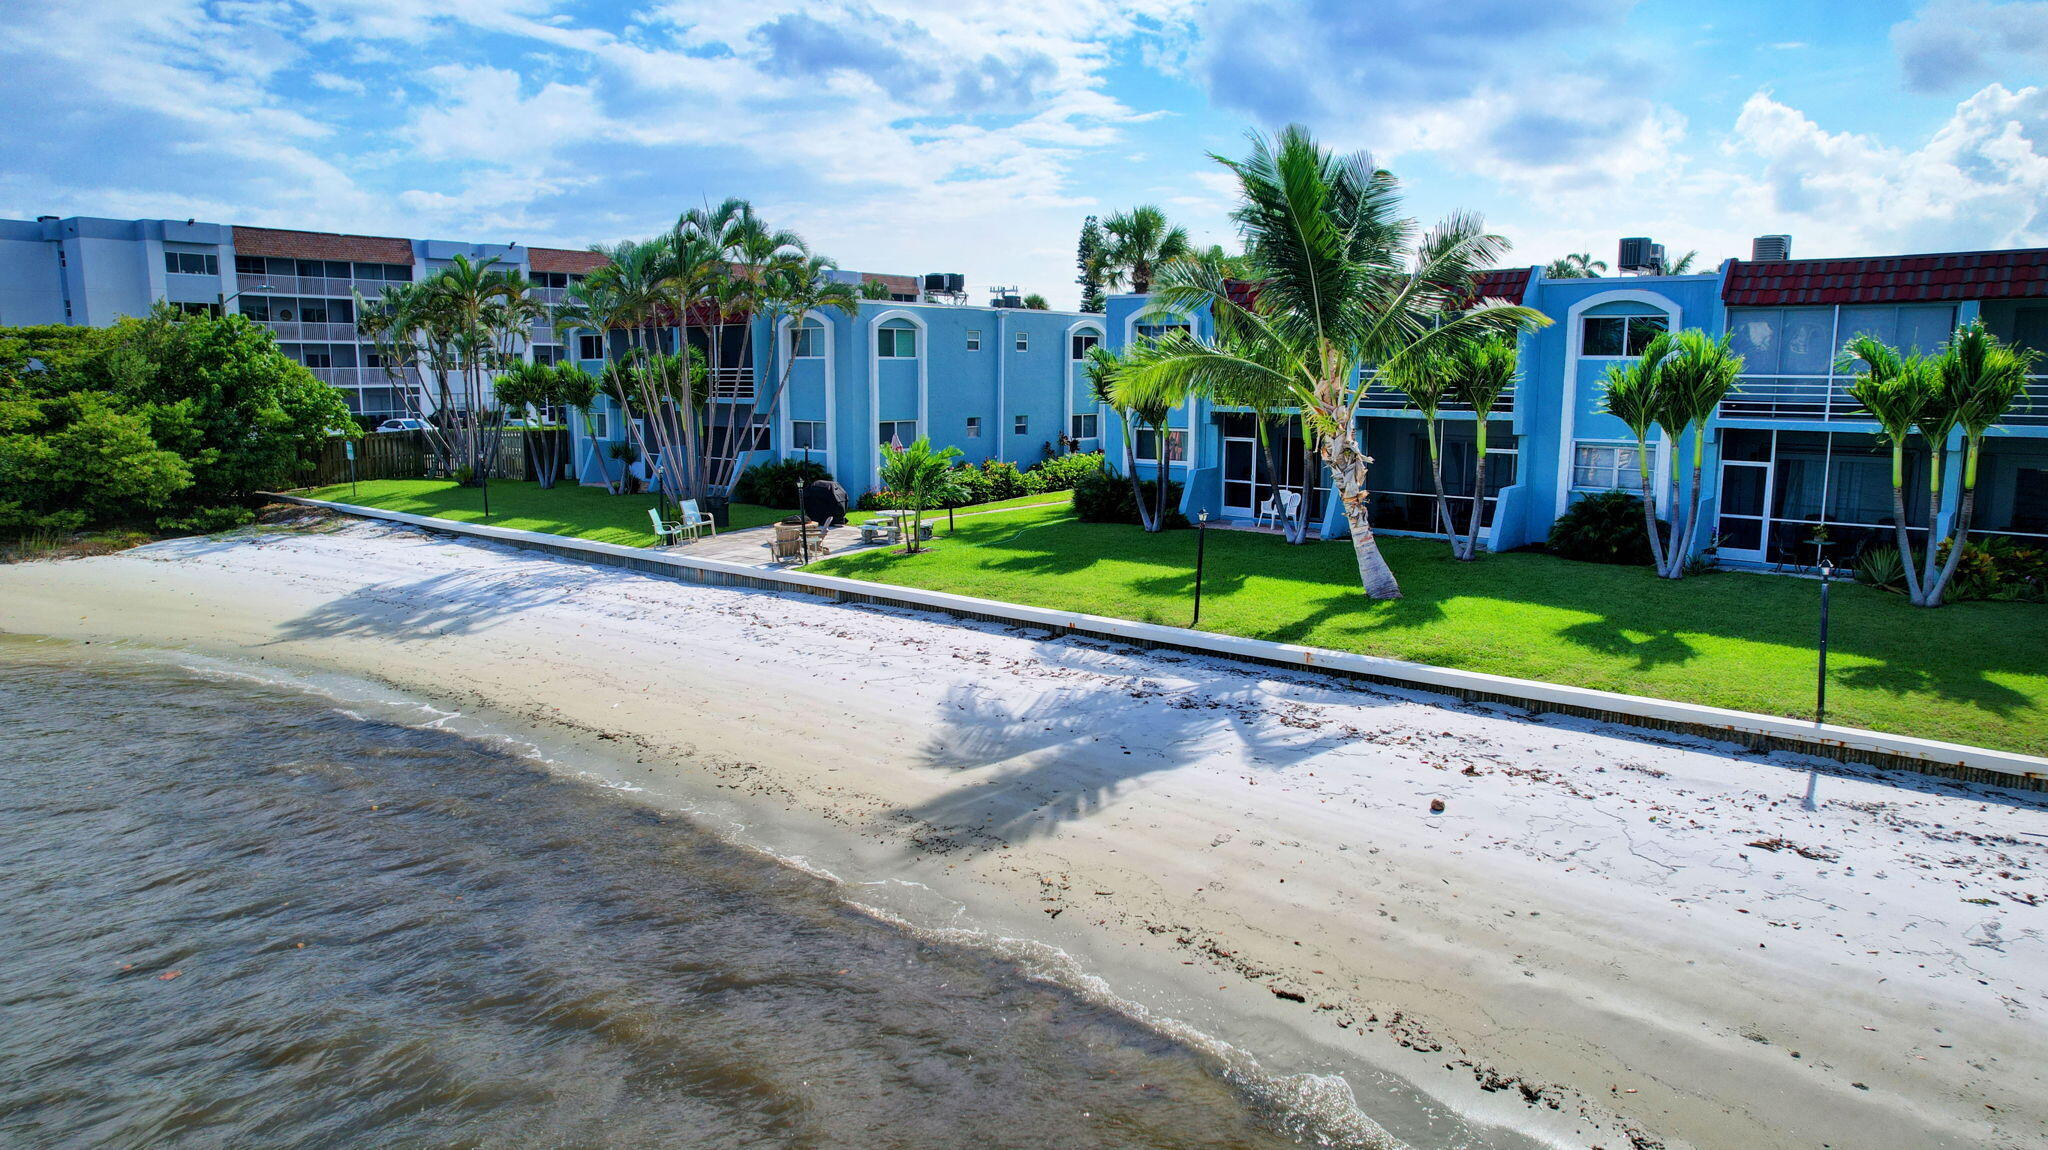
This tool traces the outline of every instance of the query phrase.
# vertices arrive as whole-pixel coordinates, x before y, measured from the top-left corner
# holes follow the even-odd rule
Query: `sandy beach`
[[[171,541],[111,556],[0,567],[0,632],[204,655],[233,666],[378,683],[534,742],[558,762],[843,880],[849,899],[922,929],[961,931],[1027,952],[1056,947],[1066,970],[1153,1015],[1225,1040],[1276,1072],[1343,1076],[1363,1112],[1415,1147],[2029,1147],[2048,1138],[2048,797],[1820,763],[1819,810],[1802,809],[1812,759],[1741,754],[1726,746],[1231,663],[794,596],[689,585],[397,528],[340,522],[314,529]]]

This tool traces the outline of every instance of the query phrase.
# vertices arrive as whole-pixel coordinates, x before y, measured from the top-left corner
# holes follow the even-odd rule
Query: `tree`
[[[2009,412],[2024,390],[2039,353],[2003,345],[1985,326],[1980,317],[1957,329],[1936,360],[1941,396],[1958,411],[1956,421],[1963,431],[1965,450],[1962,494],[1956,523],[1949,544],[1949,554],[1936,579],[1925,590],[1926,607],[1940,606],[1967,543],[1970,522],[1973,516],[1981,448],[1984,438]],[[1930,558],[1934,549],[1930,532]]]
[[[1084,221],[1077,248],[1077,266],[1079,273],[1076,280],[1081,289],[1079,307],[1082,312],[1100,314],[1105,310],[1106,303],[1104,290],[1102,261],[1105,245],[1102,229],[1096,215],[1090,214]]]
[[[1863,333],[1846,342],[1837,361],[1838,372],[1855,375],[1846,390],[1880,426],[1880,438],[1889,445],[1892,459],[1892,484],[1896,541],[1910,601],[1917,605],[1923,602],[1923,587],[1910,536],[1905,500],[1905,450],[1925,406],[1936,398],[1939,376],[1931,363],[1920,356],[1904,356],[1874,336]]]
[[[1609,365],[1603,380],[1601,398],[1602,410],[1627,425],[1635,436],[1642,509],[1655,570],[1662,572],[1665,566],[1665,552],[1659,529],[1651,480],[1651,451],[1648,440],[1651,429],[1657,425],[1660,408],[1660,365],[1668,347],[1669,333],[1661,333],[1650,342],[1643,355],[1630,363]]]
[[[1100,259],[1101,281],[1108,287],[1128,286],[1134,293],[1143,294],[1150,290],[1159,268],[1166,263],[1193,254],[1185,228],[1170,225],[1162,211],[1154,205],[1142,205],[1130,211],[1112,214],[1102,225],[1105,240]]]
[[[1098,404],[1112,409],[1117,414],[1123,446],[1123,470],[1130,486],[1134,505],[1137,509],[1141,526],[1149,533],[1159,529],[1144,494],[1136,468],[1134,434],[1139,418],[1136,412],[1126,404],[1130,394],[1117,386],[1123,365],[1118,356],[1098,344],[1090,348],[1084,370],[1088,376],[1093,397]]]
[[[858,297],[863,300],[876,301],[888,300],[892,298],[892,291],[889,283],[877,278],[867,278],[862,281],[858,289]]]
[[[1691,430],[1691,490],[1682,520],[1674,511],[1674,528],[1661,574],[1670,579],[1683,578],[1694,545],[1702,487],[1706,429],[1725,397],[1736,390],[1745,361],[1730,350],[1731,336],[1710,337],[1700,329],[1687,329],[1651,342],[1665,345],[1657,367],[1658,422],[1670,446],[1672,480],[1676,484],[1680,475],[1680,445]]]
[[[771,332],[777,331],[784,319],[790,320],[793,340],[795,328],[814,313],[837,310],[849,316],[858,315],[858,302],[849,285],[832,280],[828,274],[836,265],[821,256],[807,256],[803,261],[779,264],[764,273],[763,315]],[[785,345],[776,349],[781,368],[765,408],[772,418],[783,403],[795,360],[790,347]],[[735,481],[736,474],[712,477],[713,484],[729,484]],[[737,468],[738,454],[733,454],[729,467]]]
[[[1673,275],[1683,275],[1690,274],[1699,253],[1696,249],[1686,252],[1676,260],[1669,263],[1665,269],[1664,274]]]
[[[1038,293],[1031,293],[1024,296],[1022,302],[1024,308],[1031,310],[1049,310],[1049,303],[1046,297]]]
[[[879,478],[885,490],[893,494],[898,509],[910,512],[910,521],[905,531],[905,552],[914,554],[921,549],[920,540],[923,512],[959,495],[952,474],[954,464],[964,454],[957,448],[933,449],[928,436],[921,435],[912,444],[900,448],[892,444],[882,444]]]
[[[497,380],[495,389],[499,403],[511,411],[539,414],[553,409],[586,408],[593,402],[598,381],[586,371],[573,364],[546,365],[522,362]],[[540,468],[538,483],[542,489],[552,489],[561,468],[559,441],[553,426],[547,426],[539,438],[531,440]]]
[[[1465,562],[1477,559],[1477,543],[1484,517],[1489,423],[1492,410],[1515,383],[1518,371],[1518,345],[1512,335],[1495,335],[1453,346],[1445,358],[1453,393],[1473,410],[1475,422],[1475,456],[1473,504],[1462,549],[1453,539],[1454,555]]]
[[[1610,266],[1604,261],[1593,258],[1590,253],[1574,253],[1554,260],[1546,266],[1544,272],[1545,278],[1554,279],[1579,278],[1599,278]]]
[[[1435,500],[1433,520],[1450,543],[1454,557],[1460,552],[1459,537],[1448,509],[1444,485],[1441,452],[1442,442],[1441,409],[1450,391],[1452,382],[1447,363],[1443,356],[1413,356],[1392,368],[1379,371],[1379,378],[1404,395],[1415,409],[1422,413],[1425,423],[1425,440],[1429,455]]]
[[[1125,369],[1112,372],[1110,404],[1137,424],[1139,430],[1150,429],[1154,444],[1156,484],[1150,509],[1139,497],[1141,524],[1146,532],[1162,531],[1167,523],[1171,459],[1170,418],[1172,410],[1186,402],[1190,393],[1186,377],[1163,373],[1138,374]]]
[[[1232,215],[1243,236],[1249,275],[1259,286],[1255,296],[1240,304],[1216,269],[1195,260],[1165,266],[1159,298],[1185,312],[1207,308],[1216,336],[1206,345],[1179,331],[1132,349],[1121,374],[1145,379],[1176,380],[1205,393],[1263,378],[1287,389],[1317,441],[1349,526],[1363,589],[1373,598],[1399,598],[1400,588],[1372,536],[1366,458],[1356,438],[1363,365],[1397,370],[1463,342],[1550,322],[1535,310],[1488,299],[1460,311],[1480,270],[1496,266],[1508,245],[1469,213],[1454,214],[1420,236],[1413,221],[1400,216],[1398,182],[1363,154],[1341,158],[1325,152],[1301,126],[1291,126],[1271,140],[1255,136],[1251,156],[1239,162],[1217,157],[1238,179],[1241,203]]]

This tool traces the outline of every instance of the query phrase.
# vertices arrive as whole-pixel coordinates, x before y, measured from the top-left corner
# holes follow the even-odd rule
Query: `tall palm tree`
[[[1362,585],[1371,598],[1398,598],[1401,589],[1376,545],[1369,519],[1368,461],[1358,442],[1357,417],[1363,365],[1401,370],[1410,359],[1427,357],[1464,341],[1550,322],[1539,311],[1488,299],[1459,312],[1479,271],[1495,266],[1508,245],[1471,214],[1455,214],[1420,236],[1413,221],[1401,216],[1397,180],[1362,154],[1339,158],[1327,152],[1301,126],[1291,126],[1270,140],[1255,135],[1251,154],[1241,162],[1215,157],[1237,177],[1242,202],[1232,215],[1243,236],[1248,269],[1260,290],[1245,304],[1233,300],[1226,281],[1199,261],[1170,263],[1162,270],[1160,298],[1183,310],[1208,309],[1216,336],[1205,345],[1176,330],[1154,345],[1133,347],[1123,374],[1173,381],[1206,393],[1254,379],[1272,379],[1290,392],[1328,467],[1352,537]]]
[[[601,269],[570,285],[554,311],[553,322],[560,331],[584,330],[595,333],[599,339],[600,378],[608,370],[612,359],[610,333],[630,323],[625,298],[613,282],[605,267]],[[623,482],[614,483],[609,467],[598,454],[598,440],[591,403],[577,405],[584,432],[584,438],[609,494],[621,494],[625,488]],[[619,417],[627,420],[628,414],[622,406]]]
[[[1453,393],[1473,410],[1475,422],[1475,455],[1473,503],[1466,537],[1460,549],[1454,539],[1454,552],[1460,560],[1471,561],[1477,559],[1477,543],[1484,517],[1489,423],[1492,410],[1514,385],[1518,372],[1518,344],[1513,335],[1496,335],[1454,346],[1446,357]]]
[[[1688,427],[1691,431],[1691,491],[1682,522],[1676,523],[1663,575],[1673,579],[1682,578],[1692,550],[1701,501],[1706,429],[1725,397],[1736,390],[1745,361],[1730,349],[1731,338],[1727,333],[1715,339],[1699,329],[1687,329],[1671,335],[1658,367],[1662,414],[1661,422],[1671,446],[1673,480],[1679,479],[1679,446]]]
[[[1452,380],[1443,356],[1413,356],[1391,369],[1383,369],[1377,373],[1378,378],[1402,393],[1413,407],[1423,414],[1435,498],[1433,520],[1450,544],[1455,556],[1459,550],[1458,534],[1449,511],[1443,482],[1441,409],[1451,390]]]
[[[831,280],[827,273],[837,268],[831,260],[818,256],[808,256],[800,262],[776,264],[765,271],[762,283],[760,314],[773,333],[785,317],[798,326],[812,313],[834,308],[849,316],[857,315],[859,296],[854,285]],[[777,349],[781,367],[763,410],[771,420],[780,409],[795,362],[786,345]],[[735,452],[727,464],[725,474],[711,477],[711,484],[729,488],[736,476],[739,455]]]
[[[1873,335],[1859,334],[1845,344],[1837,364],[1837,372],[1856,375],[1845,389],[1879,425],[1881,438],[1890,445],[1892,460],[1892,483],[1896,540],[1911,603],[1920,604],[1924,594],[1909,530],[1905,499],[1906,470],[1905,447],[1926,405],[1934,398],[1939,379],[1930,362],[1919,356],[1905,356]]]
[[[1141,205],[1129,211],[1111,214],[1101,224],[1105,242],[1100,258],[1103,283],[1112,288],[1128,285],[1132,292],[1143,294],[1150,290],[1159,268],[1166,263],[1193,254],[1185,228],[1170,225],[1162,210],[1153,205]]]
[[[1987,433],[2007,415],[2021,396],[2038,355],[2035,351],[2003,345],[1978,317],[1957,330],[1936,361],[1942,392],[1957,409],[1957,423],[1964,435],[1965,455],[1961,501],[1947,559],[1933,583],[1925,588],[1925,606],[1940,606],[1967,542],[1969,526],[1973,515],[1982,443]],[[1929,553],[1934,550],[1930,533]]]
[[[1699,254],[1696,249],[1688,251],[1674,261],[1670,262],[1664,270],[1664,274],[1671,275],[1683,275],[1690,274]]]
[[[1186,381],[1175,376],[1157,374],[1141,375],[1127,371],[1118,371],[1112,375],[1110,404],[1136,422],[1141,431],[1149,428],[1154,436],[1155,482],[1151,505],[1148,509],[1140,496],[1141,524],[1148,533],[1164,530],[1168,513],[1171,456],[1170,443],[1170,419],[1173,409],[1186,403],[1189,393]]]
[[[729,229],[731,274],[724,279],[720,302],[722,309],[747,318],[741,329],[738,359],[741,365],[753,363],[752,318],[765,312],[770,279],[786,282],[791,274],[799,274],[809,253],[803,239],[794,232],[770,228],[749,208]],[[725,404],[707,404],[707,413],[724,415],[716,458],[706,460],[702,491],[713,500],[724,500],[744,452],[741,429],[753,426],[759,408],[753,396],[729,393]],[[719,389],[717,372],[712,373],[711,395],[715,398]],[[723,356],[722,345],[714,349],[714,359]]]
[[[1546,279],[1597,278],[1607,271],[1609,266],[1605,261],[1596,259],[1589,253],[1572,253],[1552,261],[1545,267],[1544,274]]]
[[[1148,532],[1155,530],[1136,467],[1134,433],[1139,418],[1131,408],[1123,406],[1128,395],[1117,386],[1123,365],[1120,357],[1098,344],[1089,349],[1084,369],[1089,380],[1092,395],[1098,405],[1108,407],[1116,413],[1123,445],[1123,470],[1130,487],[1134,505],[1138,511],[1141,526]]]
[[[1669,333],[1661,333],[1650,342],[1643,355],[1629,363],[1609,366],[1602,381],[1601,404],[1604,412],[1615,417],[1629,427],[1636,440],[1641,502],[1655,571],[1662,573],[1667,563],[1652,488],[1649,432],[1657,425],[1661,409],[1661,363],[1669,348]]]

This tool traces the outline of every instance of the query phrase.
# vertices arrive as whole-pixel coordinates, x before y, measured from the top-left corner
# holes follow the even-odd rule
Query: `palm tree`
[[[1123,467],[1143,529],[1149,532],[1157,530],[1137,472],[1133,434],[1139,418],[1134,410],[1123,405],[1128,395],[1117,386],[1123,365],[1118,356],[1098,344],[1089,350],[1085,367],[1093,397],[1099,405],[1109,407],[1116,413],[1124,449]]]
[[[1217,157],[1238,179],[1242,202],[1233,214],[1244,240],[1248,271],[1260,290],[1245,304],[1233,300],[1225,278],[1199,261],[1175,262],[1163,267],[1161,299],[1187,313],[1206,307],[1216,331],[1213,341],[1202,345],[1180,330],[1132,350],[1123,374],[1206,392],[1267,379],[1290,392],[1328,467],[1352,536],[1362,585],[1371,598],[1398,598],[1400,587],[1376,545],[1369,519],[1368,461],[1356,437],[1363,365],[1396,370],[1468,340],[1549,322],[1539,311],[1488,300],[1436,322],[1464,304],[1477,272],[1496,265],[1508,246],[1471,214],[1457,213],[1419,237],[1414,222],[1399,215],[1398,181],[1363,154],[1340,158],[1327,153],[1301,126],[1290,126],[1271,141],[1255,136],[1251,156],[1240,162]]]
[[[2008,414],[2023,391],[2039,353],[2003,345],[1978,318],[1958,329],[1935,361],[1942,393],[1955,407],[1966,445],[1962,496],[1948,556],[1936,579],[1925,588],[1925,606],[1940,606],[1967,542],[1969,527],[1973,514],[1982,443],[1986,434]],[[1930,533],[1929,555],[1934,551]]]
[[[1518,343],[1512,335],[1495,335],[1455,346],[1445,358],[1452,383],[1452,392],[1474,410],[1476,436],[1473,503],[1466,537],[1461,548],[1453,540],[1455,557],[1468,562],[1477,558],[1477,542],[1484,518],[1489,420],[1492,410],[1514,385],[1518,371]]]
[[[1167,262],[1187,256],[1193,251],[1185,228],[1170,225],[1162,211],[1154,205],[1142,205],[1127,212],[1114,213],[1103,221],[1104,245],[1100,256],[1102,280],[1109,287],[1129,286],[1132,292],[1143,294],[1149,291],[1159,268]]]
[[[1745,361],[1730,350],[1731,336],[1712,337],[1698,329],[1687,329],[1669,336],[1667,350],[1658,360],[1659,421],[1671,446],[1671,465],[1674,484],[1679,477],[1679,446],[1688,427],[1691,431],[1692,481],[1688,505],[1682,520],[1675,526],[1663,571],[1666,578],[1682,579],[1692,549],[1701,499],[1706,429],[1725,397],[1736,390]]]
[[[612,358],[610,332],[630,323],[625,299],[604,269],[600,270],[569,286],[554,313],[553,322],[559,330],[587,330],[599,337],[600,376],[609,370]],[[614,484],[608,465],[597,454],[598,442],[591,402],[575,405],[583,425],[584,437],[609,494],[623,494],[624,482]],[[627,410],[621,406],[620,417],[626,420]]]
[[[1930,362],[1920,356],[1905,356],[1872,335],[1860,334],[1846,343],[1837,362],[1837,372],[1856,375],[1846,390],[1879,425],[1881,437],[1891,447],[1894,520],[1898,550],[1911,603],[1922,603],[1922,585],[1912,546],[1905,501],[1905,453],[1907,439],[1913,432],[1925,406],[1933,399],[1939,380]]]
[[[889,284],[880,279],[868,278],[862,281],[858,288],[858,295],[860,299],[872,301],[884,301],[892,298],[892,291]]]
[[[1687,252],[1666,266],[1663,274],[1672,275],[1684,275],[1690,273],[1699,253],[1696,249]]]
[[[1024,308],[1030,310],[1049,310],[1049,302],[1045,296],[1039,293],[1031,293],[1023,296],[1022,303]]]
[[[1459,550],[1458,535],[1447,505],[1443,479],[1441,450],[1442,442],[1441,408],[1451,389],[1452,380],[1443,358],[1434,356],[1413,356],[1391,370],[1384,369],[1377,373],[1379,378],[1403,394],[1414,408],[1422,413],[1425,423],[1425,437],[1430,459],[1435,498],[1433,519],[1451,545],[1455,557]]]
[[[828,275],[837,265],[822,256],[807,256],[802,262],[778,264],[764,274],[761,313],[772,333],[785,317],[797,326],[814,312],[836,309],[849,316],[858,315],[858,297],[852,285],[831,280]],[[783,400],[794,364],[789,346],[776,349],[782,366],[764,409],[772,420]],[[712,476],[710,482],[715,486],[729,487],[736,475],[738,456],[736,452],[728,462],[725,474]]]
[[[1546,279],[1597,278],[1607,271],[1609,266],[1605,261],[1596,259],[1589,253],[1573,253],[1552,261],[1545,267],[1544,274]]]
[[[1655,570],[1661,573],[1667,564],[1656,511],[1651,479],[1651,450],[1648,442],[1650,430],[1657,425],[1661,406],[1661,363],[1669,348],[1669,333],[1661,333],[1654,337],[1642,355],[1627,365],[1609,365],[1602,383],[1602,410],[1627,425],[1635,436],[1642,508]]]
[[[899,509],[909,511],[911,521],[905,532],[905,551],[912,554],[920,550],[921,521],[924,510],[935,507],[960,494],[954,487],[953,464],[964,454],[956,447],[933,450],[928,436],[921,435],[910,445],[903,447],[887,444],[881,446],[882,459],[878,476],[884,488],[895,496]]]

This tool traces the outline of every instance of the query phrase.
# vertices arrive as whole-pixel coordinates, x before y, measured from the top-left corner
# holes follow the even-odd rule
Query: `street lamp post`
[[[1830,559],[1823,556],[1820,561],[1819,568],[1821,580],[1817,653],[1816,708],[1816,726],[1822,725],[1825,721],[1827,678],[1827,660],[1831,581],[1837,570]],[[1810,811],[1817,809],[1818,770],[1810,769],[1807,791],[1802,803],[1803,808]]]
[[[1190,626],[1195,627],[1199,625],[1204,577],[1207,512],[1206,508],[1198,510],[1197,523],[1198,539],[1194,594],[1193,615]]]

